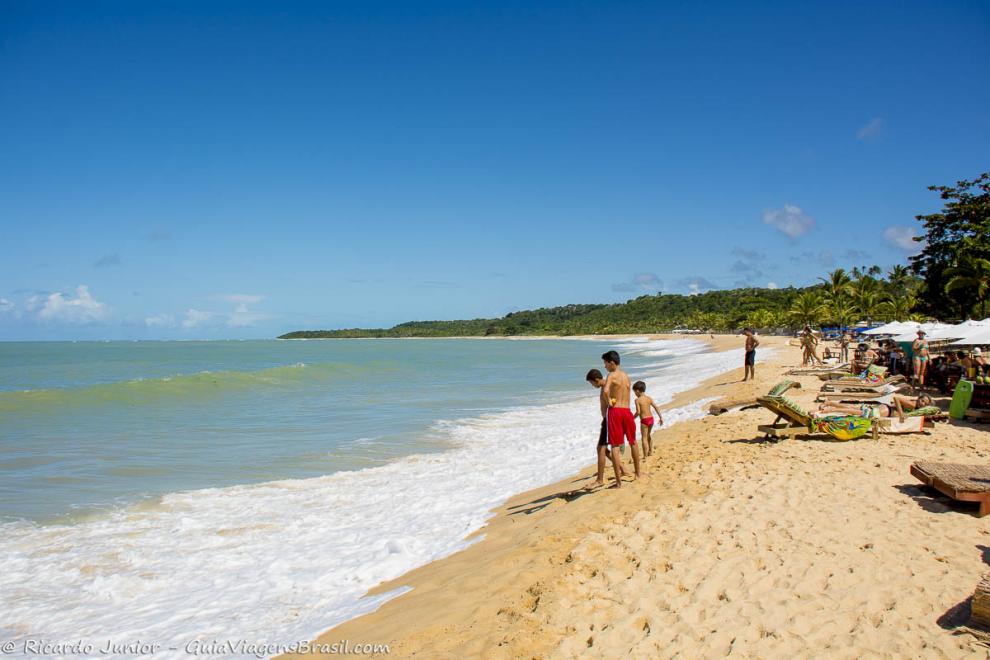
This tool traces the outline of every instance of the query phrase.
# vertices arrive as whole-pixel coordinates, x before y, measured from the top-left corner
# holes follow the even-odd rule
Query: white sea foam
[[[247,639],[262,642],[289,642],[308,639],[335,624],[374,609],[399,592],[363,598],[369,588],[469,545],[466,537],[481,528],[493,509],[512,495],[568,476],[592,462],[600,418],[594,393],[588,391],[548,406],[515,409],[436,426],[435,432],[445,434],[453,447],[443,453],[409,456],[383,466],[321,477],[170,494],[153,506],[134,506],[70,525],[40,527],[22,522],[0,527],[0,639],[27,639],[117,641],[152,640],[177,649],[176,658],[190,641]],[[648,381],[649,393],[660,403],[712,376],[738,366],[743,352],[703,353],[704,345],[692,340],[648,342],[618,341],[623,350],[649,354],[673,351],[684,357],[632,375]],[[665,412],[666,425],[703,415],[702,404]]]

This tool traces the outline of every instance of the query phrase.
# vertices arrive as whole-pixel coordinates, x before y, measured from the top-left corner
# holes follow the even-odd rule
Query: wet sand
[[[496,511],[474,546],[379,586],[373,594],[409,585],[413,589],[371,613],[328,630],[317,641],[347,640],[390,644],[391,657],[464,658],[743,656],[914,657],[987,657],[987,647],[953,630],[966,619],[966,601],[990,558],[990,518],[976,519],[973,505],[952,504],[920,488],[907,469],[915,459],[990,464],[990,428],[959,423],[940,424],[925,435],[883,435],[880,439],[837,442],[814,438],[765,443],[755,428],[774,419],[762,407],[679,424],[655,434],[656,448],[644,479],[615,489],[579,490],[595,479],[593,465],[570,479],[516,496]],[[713,396],[737,403],[765,393],[800,361],[800,352],[783,338],[761,338],[777,350],[769,360],[758,360],[756,382],[742,384],[742,369],[714,378],[663,406],[668,409]],[[815,377],[792,377],[804,385],[792,397],[809,409],[820,383]],[[716,351],[742,347],[740,337],[715,337]],[[593,429],[589,431],[589,463],[593,458]]]

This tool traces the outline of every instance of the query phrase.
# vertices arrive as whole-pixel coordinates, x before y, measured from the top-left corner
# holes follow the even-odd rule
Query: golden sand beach
[[[988,657],[988,648],[954,629],[966,621],[967,601],[990,557],[990,518],[977,518],[971,505],[952,504],[920,488],[908,468],[916,460],[990,464],[988,427],[941,423],[924,435],[886,435],[847,442],[801,439],[764,443],[756,427],[774,418],[766,409],[753,409],[678,424],[655,435],[657,451],[647,463],[647,477],[620,490],[578,491],[593,479],[593,466],[559,483],[518,495],[495,512],[480,541],[459,553],[420,568],[376,589],[376,594],[407,585],[413,589],[369,614],[326,631],[319,641],[347,640],[390,644],[391,657],[455,658],[688,657]],[[800,361],[799,350],[782,338],[763,338],[763,345],[777,348],[771,359],[758,361],[756,382],[740,384],[742,369],[714,378],[665,406],[669,408],[712,396],[740,402],[765,393]],[[797,377],[804,387],[792,397],[810,409],[820,382],[813,377]],[[740,348],[740,337],[715,337],[714,349]],[[589,463],[593,457],[595,429],[588,429]]]

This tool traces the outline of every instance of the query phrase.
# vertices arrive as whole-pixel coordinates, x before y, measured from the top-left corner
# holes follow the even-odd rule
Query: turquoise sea
[[[364,598],[371,587],[466,546],[466,537],[483,526],[491,509],[516,493],[563,478],[592,462],[600,417],[596,392],[583,381],[588,368],[601,367],[600,354],[611,347],[619,350],[632,377],[645,379],[658,402],[738,364],[742,352],[710,353],[700,341],[596,340],[378,339],[366,340],[159,342],[0,343],[0,567],[0,638],[151,640],[183,645],[191,640],[250,638],[262,642],[288,642],[311,637],[338,622],[374,608],[396,593]],[[669,424],[701,414],[696,406],[664,414]]]

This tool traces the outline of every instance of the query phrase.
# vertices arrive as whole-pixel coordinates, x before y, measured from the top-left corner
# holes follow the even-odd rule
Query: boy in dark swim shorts
[[[606,380],[598,369],[591,369],[586,376],[586,380],[594,387],[600,390],[599,398],[602,418],[597,448],[597,480],[585,488],[589,490],[604,485],[604,475],[606,458],[612,462],[613,458],[609,450],[607,413],[608,409],[608,403],[603,388]],[[626,473],[620,461],[618,470],[624,477]]]
[[[743,382],[745,382],[750,378],[755,379],[755,357],[756,349],[759,345],[759,341],[756,339],[754,331],[750,328],[745,328],[743,333],[746,338],[744,364],[744,377]]]

